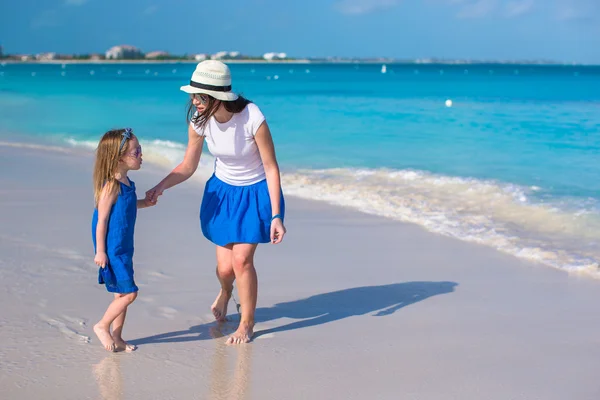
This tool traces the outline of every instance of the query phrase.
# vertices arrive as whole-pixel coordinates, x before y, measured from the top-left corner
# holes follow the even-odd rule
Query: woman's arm
[[[99,198],[97,207],[98,211],[98,218],[96,230],[96,253],[93,261],[100,267],[105,267],[108,263],[108,258],[106,252],[106,241],[107,227],[111,208],[115,203],[119,193],[115,190],[111,190],[113,184],[106,184],[103,188]]]
[[[265,120],[260,126],[257,131],[255,138],[264,167],[272,210],[272,217],[281,213],[281,191],[280,172],[275,153],[274,145],[268,125]],[[282,241],[286,231],[281,218],[275,218],[271,223],[271,242],[276,244]]]
[[[188,128],[188,143],[183,161],[156,186],[146,192],[146,200],[148,200],[152,203],[156,203],[159,196],[166,190],[190,178],[198,168],[199,163],[203,147],[204,137],[197,134],[191,125]]]

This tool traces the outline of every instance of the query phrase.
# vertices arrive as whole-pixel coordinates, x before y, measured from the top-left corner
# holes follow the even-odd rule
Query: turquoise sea
[[[553,267],[599,276],[600,238],[600,66],[581,66],[388,64],[384,74],[381,64],[231,64],[234,89],[259,105],[271,126],[283,175],[285,193],[323,201],[419,225],[431,231],[488,246]],[[188,63],[152,64],[1,64],[0,69],[0,140],[48,145],[93,147],[108,128],[131,126],[142,141],[145,161],[174,165],[182,158],[186,141],[185,106],[188,98],[178,87],[187,83],[196,64]],[[204,156],[203,169],[211,168],[210,156]]]

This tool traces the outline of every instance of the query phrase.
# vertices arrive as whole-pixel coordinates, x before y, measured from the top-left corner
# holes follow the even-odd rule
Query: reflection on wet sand
[[[234,331],[225,324],[210,327],[209,332],[214,339],[214,353],[209,360],[210,379],[207,396],[202,397],[211,400],[245,400],[249,398],[252,354],[253,344],[237,345],[226,345],[226,336]],[[124,400],[123,381],[120,356],[116,354],[111,354],[92,367],[97,384],[101,400]],[[204,381],[202,387],[206,388]]]
[[[120,363],[120,357],[116,355],[110,355],[102,360],[101,362],[93,366],[93,372],[96,379],[100,395],[102,400],[121,400],[123,397],[123,382]]]
[[[208,399],[213,400],[243,400],[249,398],[250,382],[252,344],[232,346],[226,345],[222,327],[211,327],[210,332],[212,337],[219,340],[214,340],[215,348],[212,360],[210,387],[208,395]],[[232,359],[235,359],[235,365],[232,370],[229,365]]]

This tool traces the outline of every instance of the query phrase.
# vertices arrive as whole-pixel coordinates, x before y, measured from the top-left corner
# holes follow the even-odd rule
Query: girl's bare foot
[[[236,332],[231,335],[226,342],[227,345],[240,344],[244,344],[250,342],[253,336],[253,329],[254,323],[240,323],[240,324]]]
[[[227,316],[227,309],[229,300],[231,296],[231,292],[226,292],[225,290],[221,289],[219,294],[211,307],[211,310],[215,318],[219,322],[223,322],[227,321],[226,314]]]
[[[132,352],[136,350],[137,346],[126,342],[121,338],[117,338],[113,337],[115,345],[115,350],[118,351]]]
[[[104,327],[98,323],[93,328],[94,331],[98,338],[101,342],[105,349],[110,352],[115,352],[115,344],[113,339],[109,331],[109,329]]]

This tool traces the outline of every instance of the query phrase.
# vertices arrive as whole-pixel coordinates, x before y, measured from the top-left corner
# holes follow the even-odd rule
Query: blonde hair
[[[93,175],[94,203],[97,207],[100,196],[105,185],[109,185],[108,188],[110,194],[120,191],[120,186],[116,181],[115,175],[118,165],[119,160],[124,156],[128,148],[128,142],[136,136],[132,135],[126,139],[124,135],[125,129],[118,129],[106,132],[101,138],[96,151],[96,157]],[[121,147],[121,143],[124,139],[125,141]]]

